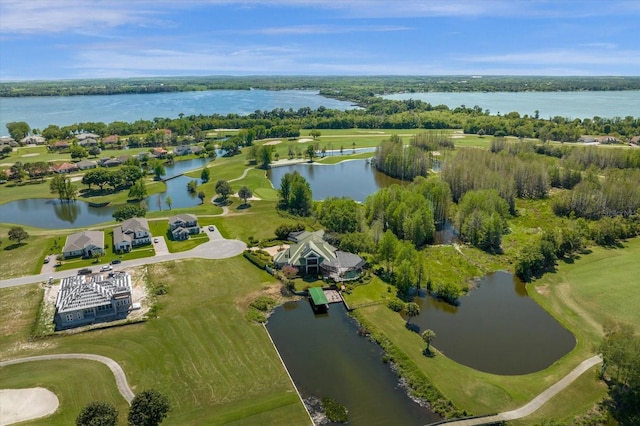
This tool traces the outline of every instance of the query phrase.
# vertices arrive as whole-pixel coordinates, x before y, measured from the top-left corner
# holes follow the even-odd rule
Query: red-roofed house
[[[63,163],[61,164],[55,164],[51,166],[51,170],[55,173],[60,173],[58,174],[76,172],[79,170],[77,166],[77,165],[70,163]]]

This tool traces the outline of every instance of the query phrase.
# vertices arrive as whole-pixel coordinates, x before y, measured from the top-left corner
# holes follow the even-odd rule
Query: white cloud
[[[361,32],[380,32],[403,31],[411,30],[413,28],[405,26],[383,25],[341,26],[343,25],[294,25],[296,26],[274,27],[252,30],[250,30],[246,33],[254,33],[268,35],[287,35],[289,34],[296,35],[335,34]]]
[[[505,63],[537,66],[542,64],[545,65],[560,65],[564,66],[585,65],[636,65],[640,68],[640,51],[636,50],[624,50],[598,49],[594,48],[589,50],[567,49],[551,49],[529,52],[523,52],[494,55],[473,55],[459,58],[460,61],[476,63]]]
[[[0,32],[5,33],[32,34],[71,32],[76,32],[97,34],[103,32],[107,28],[112,28],[130,24],[141,25],[146,25],[153,21],[157,20],[156,14],[152,9],[144,10],[133,7],[129,3],[117,1],[93,2],[78,0],[1,0],[0,5],[0,11],[1,21]]]

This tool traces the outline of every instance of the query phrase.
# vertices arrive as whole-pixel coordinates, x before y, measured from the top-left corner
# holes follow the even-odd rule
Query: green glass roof
[[[318,287],[313,287],[308,290],[311,297],[315,305],[321,305],[328,304],[329,302],[322,288]]]

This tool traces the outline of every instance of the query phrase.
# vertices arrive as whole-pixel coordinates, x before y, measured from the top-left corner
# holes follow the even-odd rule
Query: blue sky
[[[0,0],[0,80],[91,78],[190,75],[597,75],[640,75],[640,0],[548,0],[519,1],[515,0],[273,0],[255,1],[233,0],[106,0]]]

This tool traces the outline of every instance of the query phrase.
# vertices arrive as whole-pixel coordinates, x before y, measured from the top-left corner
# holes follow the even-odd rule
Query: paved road
[[[134,393],[129,386],[124,372],[120,365],[110,358],[103,356],[91,354],[76,353],[78,354],[56,354],[37,356],[28,357],[4,361],[0,362],[0,367],[28,362],[65,359],[80,359],[96,361],[104,364],[111,370],[115,377],[117,388],[126,401],[130,404],[134,397]]]
[[[602,357],[598,355],[585,360],[564,377],[541,393],[527,404],[517,409],[497,414],[497,415],[471,419],[453,420],[442,424],[449,426],[468,426],[483,425],[523,418],[533,413],[557,394],[567,387],[586,371],[598,364],[602,362]]]
[[[208,242],[200,245],[188,251],[176,253],[163,254],[150,257],[125,261],[118,265],[114,265],[114,269],[120,269],[176,260],[193,258],[212,259],[221,259],[233,257],[243,252],[246,248],[246,244],[238,240],[226,240],[214,226],[214,231],[210,231],[205,226],[205,232],[207,232],[210,238]],[[4,280],[0,281],[0,288],[12,287],[34,283],[47,281],[50,276],[54,279],[60,279],[77,273],[77,270],[67,270],[58,272],[28,276]]]

